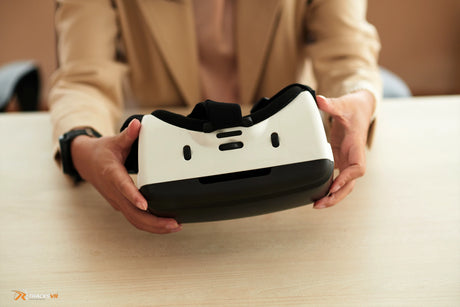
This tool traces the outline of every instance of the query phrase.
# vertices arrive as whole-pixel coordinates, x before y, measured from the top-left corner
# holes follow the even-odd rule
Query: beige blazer
[[[92,127],[104,135],[111,135],[118,129],[124,103],[127,97],[133,97],[139,107],[149,107],[193,105],[202,100],[199,83],[197,46],[193,12],[191,0],[59,0],[56,15],[56,27],[58,38],[59,69],[54,73],[49,98],[55,140],[63,133],[77,127],[87,126]],[[236,0],[235,20],[236,46],[241,104],[249,104],[264,96],[270,97],[288,83],[301,82],[314,86],[319,94],[335,97],[361,89],[367,89],[380,98],[381,89],[377,65],[377,57],[380,47],[378,37],[374,28],[366,22],[366,0]],[[314,78],[305,78],[311,61]]]

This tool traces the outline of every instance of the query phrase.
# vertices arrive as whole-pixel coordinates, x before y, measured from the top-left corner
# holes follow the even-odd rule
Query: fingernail
[[[125,130],[128,130],[129,129],[132,124],[133,126],[133,120],[131,120]]]
[[[337,185],[337,186],[332,187],[329,194],[333,194],[337,192],[339,189],[340,191],[341,186]]]
[[[171,222],[166,225],[166,229],[170,230],[174,230],[180,227],[178,223],[176,222]]]
[[[147,209],[147,204],[143,202],[137,202],[136,205],[139,209],[146,211]]]
[[[175,229],[170,230],[170,233],[174,233],[182,230],[182,226],[180,225]]]
[[[316,95],[319,97],[323,99],[324,100],[326,101],[324,102],[328,102],[326,97],[322,95]]]

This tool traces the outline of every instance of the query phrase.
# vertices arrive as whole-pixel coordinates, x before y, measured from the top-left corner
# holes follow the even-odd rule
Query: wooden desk
[[[335,207],[327,210],[314,210],[309,206],[263,216],[230,221],[185,225],[183,232],[164,236],[145,233],[135,229],[118,213],[111,209],[90,185],[84,184],[74,189],[61,175],[52,160],[49,117],[46,113],[0,115],[0,139],[2,143],[0,165],[0,305],[18,305],[13,290],[24,289],[32,294],[57,293],[59,297],[33,303],[51,304],[111,306],[115,305],[208,306],[231,306],[344,305],[419,306],[423,305],[460,306],[460,96],[383,101],[373,148],[368,154],[368,170],[347,199]]]

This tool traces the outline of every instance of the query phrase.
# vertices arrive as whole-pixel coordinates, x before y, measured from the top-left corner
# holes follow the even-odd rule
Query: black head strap
[[[218,102],[210,100],[206,100],[206,101],[199,103],[195,106],[193,111],[186,117],[196,119],[203,120],[203,132],[211,132],[217,130],[241,125],[242,119],[242,115],[240,105],[232,103],[226,103]]]

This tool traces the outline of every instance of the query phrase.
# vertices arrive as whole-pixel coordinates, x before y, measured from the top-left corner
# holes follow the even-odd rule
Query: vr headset
[[[124,122],[122,130],[135,118],[141,121],[142,126],[138,140],[134,143],[125,164],[129,173],[138,173],[137,182],[138,188],[148,203],[148,211],[157,216],[174,218],[181,223],[223,220],[258,215],[293,208],[311,203],[326,195],[332,182],[334,165],[332,150],[327,140],[320,114],[316,104],[314,91],[305,85],[291,84],[269,99],[264,97],[254,105],[249,115],[242,116],[240,105],[207,100],[197,104],[187,117],[163,110],[157,110],[147,115],[133,115]]]

